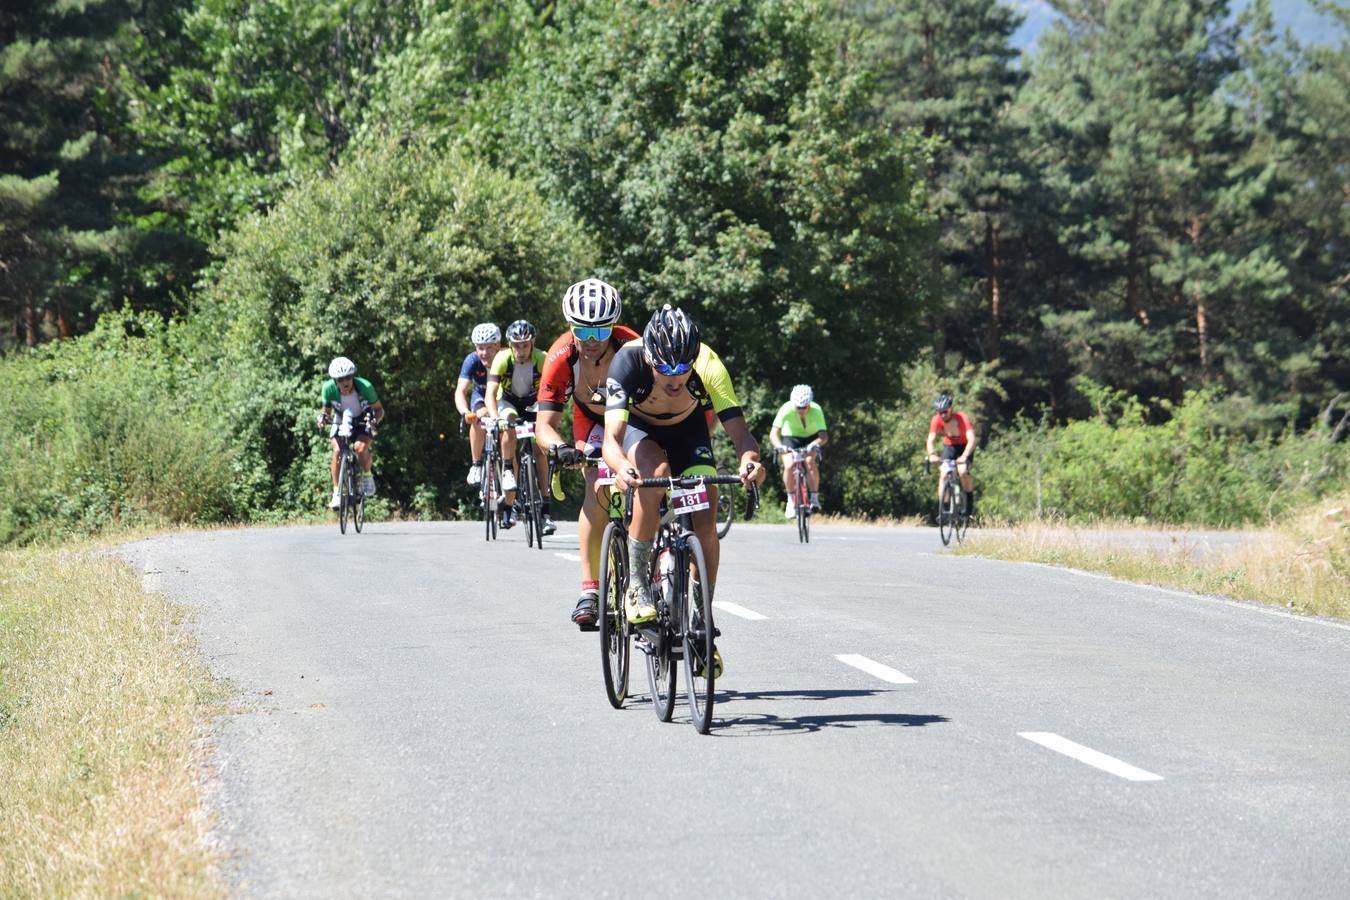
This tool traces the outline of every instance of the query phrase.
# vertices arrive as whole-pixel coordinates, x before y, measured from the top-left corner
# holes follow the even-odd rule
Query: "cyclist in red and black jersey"
[[[569,286],[562,301],[562,311],[570,327],[554,341],[545,357],[538,396],[536,429],[537,445],[553,449],[556,459],[563,465],[577,465],[583,456],[598,456],[602,447],[606,378],[615,353],[625,343],[639,337],[631,328],[616,324],[623,308],[618,290],[600,279],[588,279]],[[585,469],[586,488],[578,521],[582,591],[570,618],[581,630],[597,629],[599,554],[607,513],[596,490],[597,469]],[[573,442],[569,447],[559,431],[568,398],[573,402],[572,430]]]
[[[966,412],[954,410],[952,394],[944,392],[938,395],[933,404],[935,414],[931,420],[926,449],[928,461],[936,463],[948,459],[955,460],[966,502],[967,515],[974,515],[973,482],[968,469],[977,445],[977,436],[971,420]],[[935,452],[935,441],[940,433],[943,437],[943,454],[939,457]],[[940,504],[945,473],[940,471],[938,483],[938,496]]]

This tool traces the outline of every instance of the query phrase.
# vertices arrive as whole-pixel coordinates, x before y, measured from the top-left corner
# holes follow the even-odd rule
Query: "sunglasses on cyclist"
[[[608,340],[611,336],[614,329],[610,326],[572,326],[571,330],[576,339],[583,342],[590,341],[603,341]]]
[[[672,365],[655,363],[654,368],[658,373],[668,376],[675,376],[682,375],[690,371],[692,367],[692,363],[688,362],[682,362]]]

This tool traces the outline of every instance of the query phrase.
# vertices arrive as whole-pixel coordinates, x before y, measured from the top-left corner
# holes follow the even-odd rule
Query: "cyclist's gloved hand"
[[[328,424],[325,416],[321,412],[315,416],[315,423],[317,428],[322,429]]]
[[[465,421],[471,424],[478,420],[478,416],[476,412],[472,411],[467,411],[462,414]]]
[[[553,449],[553,453],[555,458],[560,465],[567,466],[572,466],[579,465],[583,459],[583,455],[576,448],[568,446],[564,444],[557,444]]]
[[[787,452],[786,446],[780,444],[774,446],[774,449],[777,454],[783,454]]]

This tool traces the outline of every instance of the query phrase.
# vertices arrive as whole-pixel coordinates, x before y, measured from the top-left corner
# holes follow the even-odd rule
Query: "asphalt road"
[[[577,633],[568,620],[577,586],[575,527],[567,522],[543,552],[526,548],[521,528],[488,546],[475,523],[388,523],[341,537],[335,526],[227,531],[156,538],[124,549],[146,572],[146,583],[194,610],[193,627],[214,670],[239,689],[239,710],[218,720],[210,797],[234,895],[248,897],[912,896],[917,897],[1345,897],[1350,886],[1350,625],[1062,570],[943,554],[935,529],[817,528],[806,547],[789,526],[736,524],[724,544],[717,612],[725,661],[712,736],[697,735],[680,705],[674,723],[658,723],[647,702],[640,654],[634,656],[634,699],[617,712],[604,699],[597,635]]]

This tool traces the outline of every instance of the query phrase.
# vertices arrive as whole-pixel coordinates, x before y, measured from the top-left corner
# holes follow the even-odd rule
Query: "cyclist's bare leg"
[[[720,541],[717,536],[716,508],[717,504],[716,486],[708,485],[710,508],[692,514],[691,518],[694,531],[703,550],[709,577],[715,585],[720,557]]]
[[[596,488],[597,473],[594,468],[586,468],[585,473],[586,487],[582,506],[578,519],[579,546],[581,558],[581,578],[583,582],[597,580],[601,568],[600,557],[601,543],[604,528],[608,521],[607,503],[609,490]]]
[[[973,490],[973,480],[970,474],[968,464],[958,463],[957,470],[963,490],[968,494]]]
[[[333,438],[332,443],[331,470],[331,478],[333,486],[337,487],[340,463],[341,449],[337,440]]]
[[[640,489],[635,492],[634,508],[630,532],[632,538],[639,541],[654,541],[660,518],[660,502],[665,490],[658,488]],[[629,453],[628,460],[631,467],[637,470],[641,477],[663,477],[670,474],[670,469],[664,449],[651,440],[641,440]]]
[[[362,468],[362,474],[371,471],[371,464],[370,437],[361,437],[353,439],[353,448],[360,464]]]
[[[481,421],[476,418],[469,426],[469,436],[471,447],[471,461],[477,461],[481,462],[483,456],[486,440],[486,433]]]
[[[813,454],[807,458],[808,480],[809,491],[814,495],[818,493],[820,476],[817,456]]]
[[[516,463],[517,438],[512,428],[504,428],[501,433],[500,441],[503,461],[506,468],[510,470],[516,483],[519,484],[519,474]],[[504,499],[507,506],[511,506],[515,501],[516,492],[514,490],[506,493]]]
[[[782,468],[783,483],[785,490],[785,495],[790,498],[795,495],[795,466],[785,463]],[[788,458],[784,457],[785,461]]]

